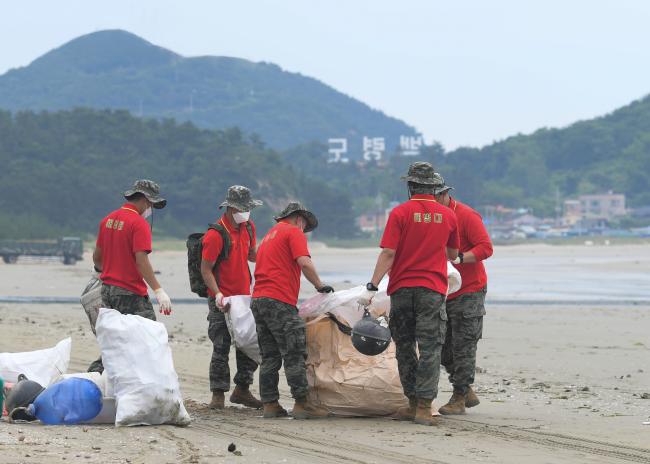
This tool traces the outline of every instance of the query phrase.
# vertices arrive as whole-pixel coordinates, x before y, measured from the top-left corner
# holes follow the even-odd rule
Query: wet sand
[[[301,422],[290,419],[262,420],[259,412],[230,407],[221,413],[206,409],[209,398],[207,373],[211,347],[207,336],[206,308],[202,305],[177,305],[172,316],[159,318],[167,326],[184,397],[195,422],[189,427],[143,427],[115,429],[111,426],[50,427],[0,422],[0,463],[34,462],[161,463],[263,462],[452,463],[481,462],[504,463],[575,463],[650,462],[650,426],[641,424],[650,420],[650,399],[642,399],[650,390],[650,308],[644,305],[619,306],[614,303],[593,305],[511,306],[489,305],[483,339],[479,345],[477,388],[482,403],[464,416],[443,419],[441,427],[424,427],[383,419],[335,419]],[[0,304],[0,352],[45,348],[70,335],[74,339],[70,372],[83,371],[99,352],[80,305]],[[71,268],[59,264],[26,262],[11,266],[0,264],[0,295],[35,295],[68,296],[78,294],[89,276],[83,262]],[[579,267],[583,247],[533,247],[534,253],[524,247],[499,248],[492,267],[498,276],[497,258],[519,263],[525,256],[530,269],[542,268],[557,256],[577,255]],[[373,266],[377,250],[315,250],[314,257],[322,272],[336,272],[342,267],[352,270]],[[160,278],[172,298],[188,297],[183,253],[165,252],[151,258],[161,273]],[[648,250],[635,247],[604,247],[598,258],[603,262],[608,256],[614,268],[627,258],[643,261],[639,266],[646,272]],[[445,375],[441,375],[439,404],[447,400],[451,391]],[[282,380],[281,401],[286,408],[292,405],[286,384]],[[234,442],[241,456],[227,452],[229,443]]]

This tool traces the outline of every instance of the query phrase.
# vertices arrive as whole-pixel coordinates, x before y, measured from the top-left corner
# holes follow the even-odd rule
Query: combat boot
[[[263,404],[262,402],[254,397],[248,388],[242,387],[237,385],[230,397],[230,403],[240,404],[249,408],[258,409],[262,408]]]
[[[464,404],[466,408],[471,408],[480,404],[480,400],[478,398],[476,394],[471,387],[472,386],[469,386],[467,391],[464,396]]]
[[[278,401],[273,401],[275,402],[263,403],[263,418],[272,418],[287,417],[289,413],[280,405]]]
[[[432,415],[431,408],[432,399],[428,399],[418,398],[417,403],[416,412],[414,420],[415,423],[420,425],[435,426],[439,425],[437,416],[435,419]]]
[[[409,406],[399,408],[395,414],[394,419],[402,421],[410,421],[414,420],[416,412],[417,404],[417,399],[414,397],[409,397]]]
[[[210,403],[209,404],[209,408],[212,409],[224,409],[224,392],[222,391],[216,391],[212,392],[212,398]]]
[[[455,390],[447,404],[439,408],[440,414],[445,415],[460,415],[465,414],[465,395],[462,393]]]
[[[310,419],[317,419],[329,417],[331,415],[328,410],[322,407],[313,405],[305,400],[296,400],[293,409],[292,414],[294,418],[299,420]]]

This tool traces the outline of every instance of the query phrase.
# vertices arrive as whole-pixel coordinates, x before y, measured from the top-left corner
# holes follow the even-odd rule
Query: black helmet
[[[371,356],[377,355],[386,350],[390,342],[391,336],[390,330],[386,327],[382,326],[379,321],[371,316],[367,308],[365,308],[363,318],[353,326],[351,338],[354,346],[357,350],[363,354]]]
[[[23,373],[18,376],[18,381],[11,389],[7,395],[6,400],[6,408],[12,421],[13,420],[35,421],[37,418],[26,412],[26,407],[29,406],[44,389],[41,385],[34,381],[28,379]]]

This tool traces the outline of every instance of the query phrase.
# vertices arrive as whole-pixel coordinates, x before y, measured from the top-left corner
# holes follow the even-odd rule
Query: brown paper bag
[[[393,341],[382,354],[375,356],[367,356],[360,353],[353,347],[350,336],[342,333],[333,321],[324,315],[306,324],[306,337],[308,354],[307,361],[307,375],[309,386],[308,401],[326,408],[333,414],[339,416],[386,416],[394,414],[398,408],[408,405],[408,399],[404,396],[400,381],[395,354],[395,347]]]

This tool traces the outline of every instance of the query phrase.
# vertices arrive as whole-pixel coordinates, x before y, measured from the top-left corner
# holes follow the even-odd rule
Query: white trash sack
[[[462,284],[462,280],[461,276],[459,272],[451,263],[452,262],[447,262],[448,278],[448,295],[456,292],[461,289]]]
[[[191,419],[184,406],[177,375],[173,365],[172,353],[168,343],[168,334],[164,324],[134,315],[124,315],[113,309],[100,308],[96,326],[97,339],[100,346],[103,363],[110,383],[113,387],[117,405],[115,426],[172,424],[177,425],[188,425]]]
[[[58,343],[52,348],[28,352],[12,353],[0,353],[0,375],[6,382],[16,383],[18,380],[18,375],[23,374],[29,379],[38,383],[45,388],[59,379],[61,375],[67,371],[70,359],[71,343],[71,338],[66,338]]]
[[[261,356],[258,343],[255,320],[250,308],[251,296],[239,295],[224,298],[224,303],[230,303],[230,310],[225,314],[226,323],[235,347],[259,364],[261,363]]]
[[[225,317],[228,329],[235,347],[259,364],[261,363],[261,356],[258,343],[255,320],[250,308],[251,296],[238,295],[224,298],[224,303],[230,303],[230,308]],[[331,313],[351,326],[360,320],[363,315],[363,311],[359,311],[356,301],[365,288],[364,285],[328,294],[319,294],[305,301],[299,308],[299,315],[305,320],[312,320],[326,313]],[[370,309],[374,316],[390,313],[390,298],[387,294],[388,279],[383,279],[379,286],[379,290],[373,299]],[[460,289],[461,283],[461,277],[459,271],[448,261],[449,293],[453,293]]]
[[[330,313],[352,326],[362,318],[364,312],[359,310],[357,300],[364,290],[366,286],[359,286],[327,294],[319,294],[303,302],[299,308],[299,315],[306,321],[312,320],[326,313]],[[383,314],[390,314],[390,298],[387,294],[388,278],[381,281],[378,287],[379,291],[375,294],[369,307],[370,312],[377,317]],[[448,294],[454,293],[460,289],[462,281],[459,271],[449,262],[447,262],[448,282]]]

